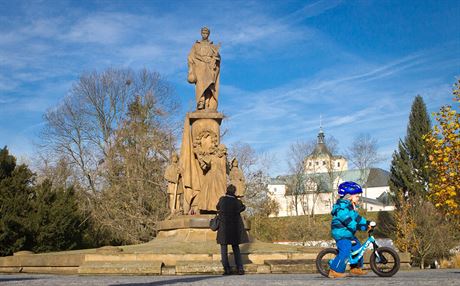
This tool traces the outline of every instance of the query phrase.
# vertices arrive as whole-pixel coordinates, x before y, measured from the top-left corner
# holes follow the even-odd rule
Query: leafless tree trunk
[[[308,142],[304,141],[298,141],[290,145],[289,150],[287,155],[289,171],[290,171],[290,177],[287,183],[287,187],[292,197],[294,208],[297,216],[299,214],[298,203],[302,197],[306,195],[306,171],[305,160],[309,154],[313,151],[314,147],[314,142],[312,141]],[[307,209],[307,214],[309,211]]]

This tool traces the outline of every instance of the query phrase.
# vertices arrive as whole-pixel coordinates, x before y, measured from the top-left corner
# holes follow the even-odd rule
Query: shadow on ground
[[[150,286],[169,285],[173,285],[179,283],[191,283],[209,279],[221,278],[224,276],[220,276],[219,275],[215,276],[203,276],[191,277],[177,278],[171,277],[171,279],[167,279],[160,281],[150,282],[136,283],[132,283],[112,284],[109,286]]]
[[[0,279],[0,283],[3,282],[8,282],[21,281],[32,280],[36,280],[40,278],[29,278],[23,277],[25,278],[17,277],[1,277]]]

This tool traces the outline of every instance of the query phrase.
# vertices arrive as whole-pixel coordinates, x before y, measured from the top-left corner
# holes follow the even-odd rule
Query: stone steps
[[[78,274],[88,275],[92,274],[121,275],[194,275],[198,274],[219,275],[223,273],[223,268],[220,261],[186,261],[178,261],[175,266],[167,266],[159,261],[128,261],[84,262],[78,269]],[[316,273],[314,262],[307,260],[269,260],[264,264],[244,264],[245,273],[252,274],[288,273]],[[232,268],[236,273],[236,268],[233,264]]]
[[[223,269],[220,262],[220,253],[158,253],[146,252],[142,253],[124,250],[114,247],[94,250],[86,250],[86,253],[77,251],[70,252],[41,254],[23,253],[13,256],[0,258],[0,272],[8,273],[45,273],[68,274],[80,274],[84,275],[93,274],[111,275],[115,274],[124,275],[181,275],[204,274],[223,274]],[[258,248],[242,252],[242,259],[246,273],[251,274],[288,273],[316,273],[315,258],[320,249],[311,249],[295,252],[276,252],[271,249],[267,253]],[[400,253],[401,263],[401,269],[410,269],[410,255],[406,253]],[[364,255],[365,267],[368,268],[369,252]],[[230,252],[229,261],[233,262],[233,256]]]

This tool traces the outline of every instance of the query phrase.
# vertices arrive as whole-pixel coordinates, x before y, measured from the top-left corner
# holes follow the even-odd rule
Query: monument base
[[[198,215],[181,215],[157,223],[157,239],[167,239],[175,241],[191,242],[208,241],[215,241],[216,239],[217,232],[210,230],[209,225],[210,220],[216,215],[208,214],[202,214]],[[243,219],[246,230],[249,230],[248,224]]]
[[[220,246],[214,242],[204,241],[187,242],[158,237],[150,242],[144,244],[81,250],[34,254],[28,253],[0,258],[0,273],[44,273],[92,275],[96,274],[107,275],[180,275],[199,274],[223,274],[223,268],[220,261]],[[321,249],[295,246],[280,245],[256,241],[240,246],[244,268],[247,273],[316,273],[314,261],[317,254]],[[400,253],[401,265],[402,270],[410,268],[410,253]],[[364,256],[365,268],[369,267],[368,263],[370,251]],[[230,257],[230,263],[233,263],[233,257]],[[232,253],[230,246],[228,253]]]
[[[157,239],[166,239],[172,241],[194,242],[205,241],[216,241],[216,232],[209,230],[209,224],[210,220],[215,216],[213,215],[180,215],[167,220],[162,221],[157,223]]]

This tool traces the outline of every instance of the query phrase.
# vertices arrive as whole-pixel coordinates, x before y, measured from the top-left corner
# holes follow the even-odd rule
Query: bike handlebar
[[[368,226],[368,230],[366,231],[370,234],[369,235],[373,232],[375,227],[376,227],[376,223],[377,222],[371,221]]]

